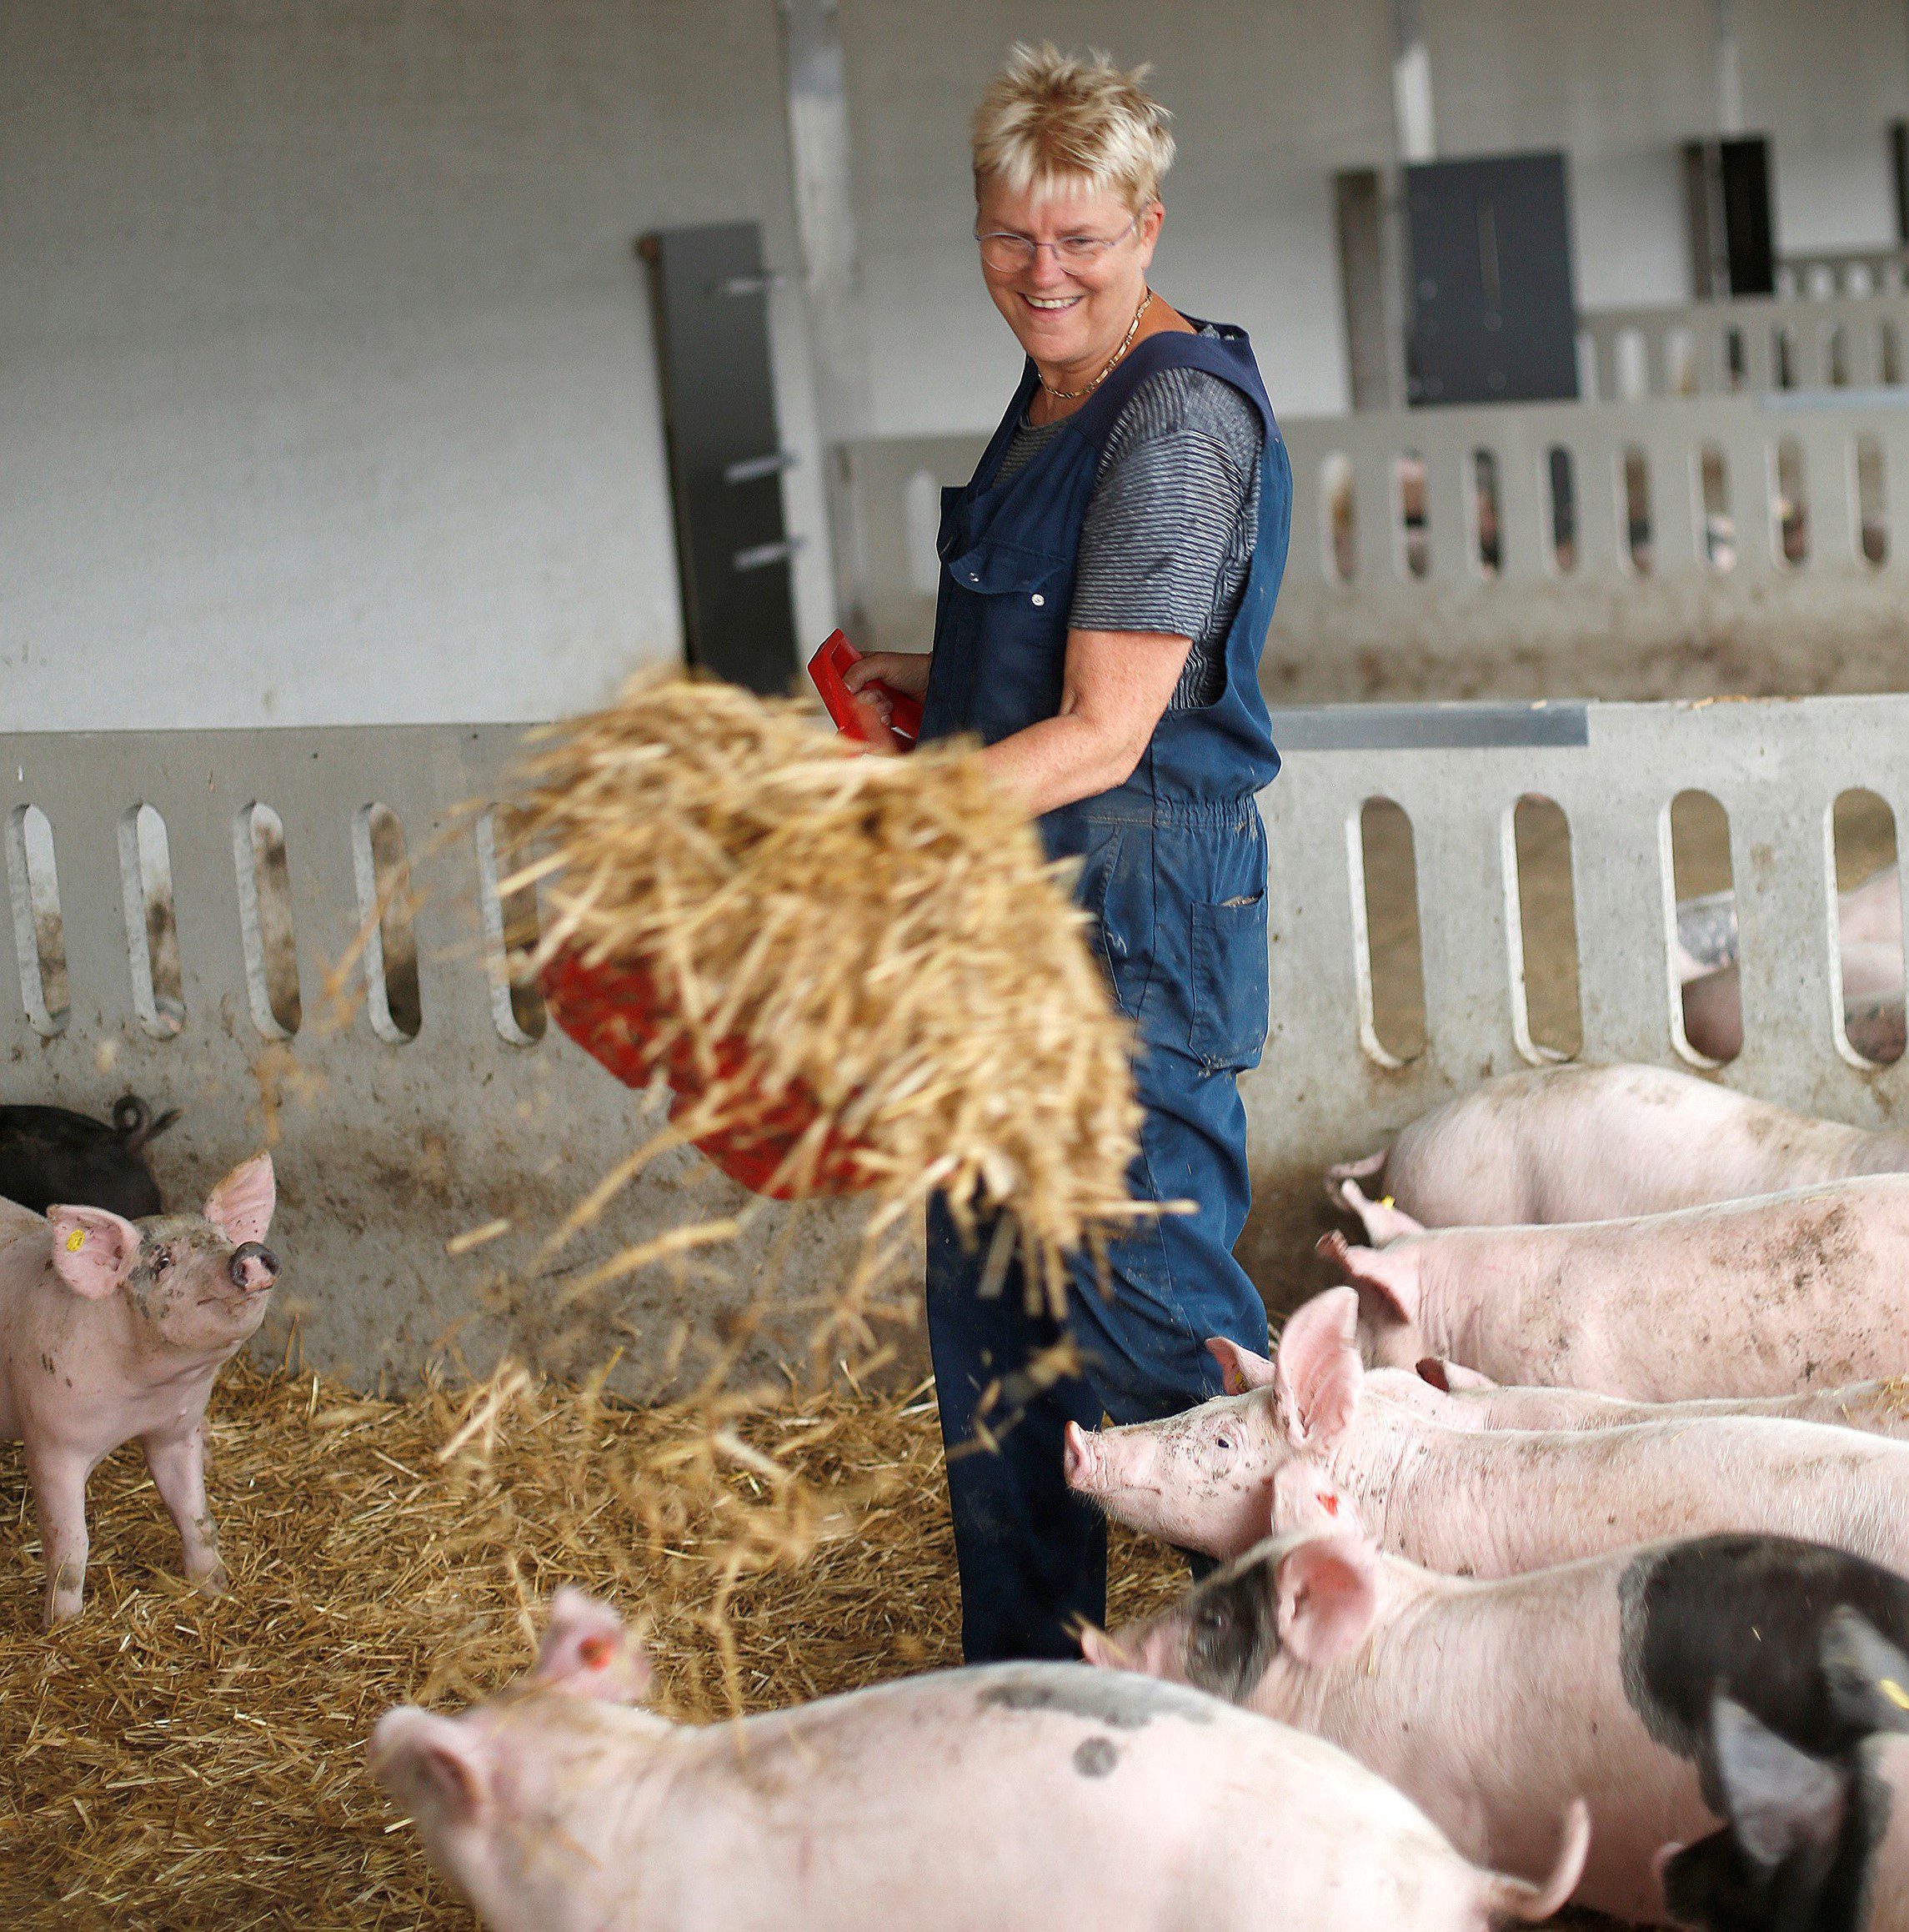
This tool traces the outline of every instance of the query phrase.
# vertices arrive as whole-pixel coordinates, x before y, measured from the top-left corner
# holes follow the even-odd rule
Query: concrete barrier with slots
[[[1716,690],[1891,690],[1902,683],[1902,614],[1909,577],[1909,385],[1892,388],[1370,413],[1283,422],[1295,483],[1290,558],[1265,656],[1265,683],[1275,702],[1332,701],[1370,696],[1700,696]],[[860,523],[860,576],[871,639],[886,648],[926,649],[932,633],[937,488],[965,482],[984,446],[980,436],[945,436],[869,441],[848,452]],[[1481,450],[1495,459],[1498,560],[1487,565],[1475,464]],[[1566,454],[1572,502],[1571,552],[1560,557],[1550,477],[1552,450]],[[1648,529],[1634,545],[1626,459],[1636,453],[1648,494]],[[1706,523],[1701,466],[1710,451],[1722,459],[1725,522]],[[1408,528],[1402,463],[1423,463],[1422,522]],[[1798,500],[1785,497],[1778,457],[1787,448],[1801,459]],[[1782,527],[1800,509],[1802,557],[1786,555]],[[1866,504],[1857,454],[1871,451],[1871,499]],[[1350,530],[1335,544],[1335,514],[1350,504]]]
[[[282,1350],[290,1304],[298,1304],[305,1360],[367,1385],[414,1374],[450,1338],[479,1370],[506,1347],[575,1367],[626,1347],[633,1389],[651,1385],[680,1302],[669,1282],[639,1277],[620,1312],[566,1336],[559,1276],[505,1297],[494,1280],[658,1116],[555,1032],[525,1045],[499,988],[500,920],[464,801],[494,795],[517,740],[511,730],[449,727],[7,737],[0,746],[9,835],[28,805],[45,811],[53,830],[72,998],[64,1030],[48,1037],[29,1018],[19,962],[38,955],[15,876],[0,991],[8,1047],[3,1099],[67,1104],[99,1115],[128,1088],[187,1112],[153,1152],[170,1198],[191,1203],[266,1133],[262,1071],[277,1086],[286,1303],[261,1346]],[[1287,767],[1262,801],[1270,835],[1272,1031],[1262,1066],[1245,1081],[1259,1203],[1242,1252],[1276,1309],[1322,1282],[1310,1244],[1328,1221],[1319,1178],[1328,1159],[1368,1151],[1415,1114],[1494,1075],[1543,1061],[1523,1022],[1511,810],[1526,792],[1555,800],[1570,820],[1585,1058],[1679,1063],[1667,805],[1684,788],[1710,791],[1728,812],[1742,961],[1745,1050],[1713,1078],[1797,1107],[1870,1125],[1905,1117],[1909,1069],[1861,1065],[1841,1038],[1829,812],[1843,790],[1866,786],[1901,814],[1909,788],[1909,698],[1706,704],[1330,707],[1279,715]],[[365,906],[353,827],[374,801],[395,813],[430,898],[417,914],[420,1031],[408,1041],[358,1003],[342,1027],[328,1027],[323,966],[343,954]],[[1428,1041],[1408,1065],[1390,1064],[1374,1033],[1363,943],[1359,816],[1375,795],[1402,806],[1414,826]],[[289,1047],[270,1038],[270,1009],[248,954],[235,826],[256,800],[283,822],[303,1022]],[[169,843],[184,1024],[164,1038],[135,1000],[120,827],[142,801],[163,815]],[[579,1257],[750,1202],[693,1152],[676,1152],[631,1192]],[[831,1211],[804,1235],[790,1275],[798,1288],[831,1266],[850,1216]],[[786,1211],[756,1205],[736,1272],[751,1282]],[[504,1216],[519,1231],[468,1256],[446,1254],[450,1237]],[[699,1314],[719,1320],[742,1291],[695,1283]]]

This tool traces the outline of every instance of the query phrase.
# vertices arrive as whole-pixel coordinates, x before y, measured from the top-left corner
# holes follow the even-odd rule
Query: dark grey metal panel
[[[767,324],[767,289],[759,224],[743,222],[659,231],[644,238],[639,250],[650,265],[687,642],[690,662],[763,694],[786,693],[798,667],[788,535],[784,523],[779,474],[789,459],[779,452]]]
[[[1577,398],[1576,325],[1565,157],[1558,152],[1446,160],[1410,167],[1405,172],[1411,302],[1408,342],[1408,394],[1413,404],[1465,404]]]
[[[1776,257],[1772,208],[1771,143],[1766,135],[1690,141],[1684,148],[1685,190],[1694,292],[1700,299],[1749,295],[1768,295],[1774,293]]]
[[[1274,741],[1283,750],[1443,749],[1535,745],[1582,746],[1588,745],[1588,715],[1586,704],[1450,703],[1446,704],[1361,704],[1273,710],[1271,718]]]

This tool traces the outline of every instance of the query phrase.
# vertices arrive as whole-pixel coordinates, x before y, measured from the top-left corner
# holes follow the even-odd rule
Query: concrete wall
[[[797,268],[776,0],[11,0],[0,21],[0,712],[37,729],[525,719],[589,703],[633,664],[674,659],[681,633],[645,294],[629,241],[651,225],[754,217],[777,266]],[[1252,329],[1278,406],[1295,417],[1337,410],[1345,398],[1330,184],[1335,169],[1390,155],[1390,0],[841,0],[878,436],[951,434],[987,427],[1014,377],[1018,353],[983,294],[971,250],[965,125],[974,99],[1012,38],[1044,35],[1153,62],[1182,142],[1157,279],[1170,298]],[[1711,9],[1701,1],[1432,0],[1427,13],[1441,143],[1449,153],[1561,141],[1572,153],[1581,297],[1588,304],[1679,299],[1686,289],[1675,144],[1711,118]],[[1793,248],[1888,239],[1882,124],[1909,108],[1909,30],[1897,0],[1738,0],[1746,118],[1776,135],[1781,238]],[[831,617],[802,297],[794,282],[771,300],[785,441],[804,457],[788,484],[802,631],[817,636]]]

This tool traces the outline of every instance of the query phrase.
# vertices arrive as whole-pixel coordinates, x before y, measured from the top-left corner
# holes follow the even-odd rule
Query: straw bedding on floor
[[[118,1453],[93,1478],[88,1608],[78,1623],[40,1634],[38,1556],[18,1445],[0,1448],[0,1925],[75,1932],[469,1927],[471,1917],[435,1877],[363,1769],[363,1739],[382,1709],[407,1698],[454,1709],[524,1668],[548,1595],[565,1580],[606,1593],[647,1627],[668,1704],[688,1719],[763,1709],[959,1660],[957,1598],[933,1392],[905,1399],[794,1394],[724,1426],[699,1410],[622,1410],[508,1377],[455,1396],[430,1392],[408,1403],[366,1403],[336,1386],[235,1366],[213,1397],[210,1483],[236,1588],[218,1603],[199,1600],[177,1579],[178,1543],[133,1448]],[[711,1435],[730,1437],[713,1488],[750,1517],[780,1482],[779,1539],[739,1537],[720,1503],[682,1514],[683,1488],[659,1486],[649,1471],[709,1454]],[[1116,1534],[1115,1617],[1140,1613],[1184,1587],[1185,1567],[1172,1553]],[[727,1603],[708,1553],[719,1548],[734,1573]],[[749,1457],[801,1479],[771,1478]]]

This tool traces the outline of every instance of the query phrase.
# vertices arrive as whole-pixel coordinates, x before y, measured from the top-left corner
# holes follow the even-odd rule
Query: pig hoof
[[[59,1625],[77,1618],[81,1613],[83,1600],[79,1595],[62,1593],[48,1599],[43,1616],[43,1628],[49,1632]]]
[[[200,1593],[211,1597],[218,1597],[228,1593],[231,1588],[231,1580],[228,1570],[223,1561],[218,1561],[213,1568],[197,1575],[191,1579]]]

